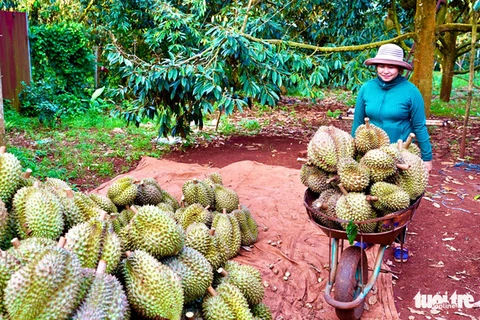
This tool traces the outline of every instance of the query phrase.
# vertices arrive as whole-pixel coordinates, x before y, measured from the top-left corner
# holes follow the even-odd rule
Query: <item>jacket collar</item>
[[[404,76],[400,75],[399,74],[396,78],[388,82],[383,81],[380,77],[377,76],[376,81],[379,86],[384,90],[388,90],[400,83],[406,81],[406,79]]]

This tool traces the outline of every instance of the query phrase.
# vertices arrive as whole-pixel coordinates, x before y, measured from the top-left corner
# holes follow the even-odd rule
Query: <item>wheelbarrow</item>
[[[304,196],[304,204],[310,219],[314,223],[329,237],[329,275],[324,296],[327,303],[334,307],[338,318],[342,320],[356,320],[361,318],[364,310],[364,301],[380,274],[383,257],[387,246],[392,244],[399,235],[402,248],[404,241],[403,232],[411,221],[421,201],[423,194],[416,199],[408,208],[395,212],[386,216],[354,223],[358,225],[365,223],[380,222],[382,229],[388,231],[376,233],[363,233],[359,231],[355,239],[361,243],[365,242],[380,245],[370,281],[368,278],[368,261],[364,250],[356,246],[350,246],[343,250],[343,241],[348,238],[346,231],[327,227],[319,222],[321,218],[327,219],[340,223],[350,223],[347,221],[326,215],[311,205],[320,196],[308,188]],[[339,260],[339,250],[342,254]],[[335,292],[332,297],[332,288]]]

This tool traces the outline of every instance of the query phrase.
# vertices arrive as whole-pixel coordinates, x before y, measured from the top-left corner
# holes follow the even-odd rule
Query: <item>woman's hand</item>
[[[430,173],[433,168],[433,166],[432,161],[424,161],[423,164],[424,162],[424,166],[427,172]]]

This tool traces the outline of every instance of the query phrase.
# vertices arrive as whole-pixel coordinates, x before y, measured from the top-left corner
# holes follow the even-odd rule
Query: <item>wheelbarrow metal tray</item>
[[[362,233],[359,231],[355,240],[376,244],[389,245],[393,243],[402,230],[410,223],[418,207],[423,196],[422,193],[408,208],[386,215],[386,216],[359,222],[353,222],[358,225],[360,224],[376,222],[377,223],[381,222],[383,228],[389,229],[389,231],[378,233]],[[333,229],[320,224],[314,216],[321,216],[326,219],[342,223],[348,223],[348,221],[326,215],[312,206],[312,203],[318,198],[318,194],[307,188],[304,197],[304,204],[310,219],[314,223],[328,236],[332,238],[343,239],[348,239],[347,233],[343,230]]]

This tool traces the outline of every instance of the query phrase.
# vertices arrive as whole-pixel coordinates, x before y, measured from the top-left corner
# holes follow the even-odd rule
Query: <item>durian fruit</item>
[[[412,144],[413,140],[416,136],[414,133],[410,133],[410,134],[407,139],[403,144],[403,149],[408,151],[420,157],[421,155],[421,151],[417,144],[413,143]]]
[[[7,251],[12,255],[24,265],[28,264],[31,261],[40,253],[47,249],[52,248],[56,246],[57,242],[51,239],[38,237],[32,237],[20,241],[17,237],[11,240],[13,247]]]
[[[185,245],[194,249],[198,251],[203,254],[215,270],[224,264],[228,259],[226,252],[226,250],[221,242],[219,237],[215,234],[215,230],[210,229],[203,223],[191,223],[186,230],[186,234]]]
[[[44,188],[40,188],[38,184],[31,187],[25,187],[17,191],[13,199],[13,210],[16,221],[18,235],[23,239],[30,237],[44,237],[56,240],[60,237],[64,230],[63,208],[57,197],[51,192]]]
[[[339,190],[334,188],[331,188],[321,193],[318,198],[312,202],[313,209],[314,208],[326,215],[330,217],[336,217],[336,206],[338,199],[343,195]],[[313,216],[316,221],[325,226],[332,229],[341,229],[340,223],[326,218],[319,214],[313,212]]]
[[[114,181],[107,191],[107,197],[110,198],[115,205],[120,206],[132,205],[137,197],[137,185],[135,184],[136,180],[132,177],[128,176],[125,176]]]
[[[22,266],[21,262],[8,252],[0,250],[0,314],[4,314],[6,312],[5,307],[3,302],[4,298],[4,290],[12,274],[21,268]]]
[[[203,297],[207,290],[207,288],[211,286],[213,281],[213,270],[208,260],[198,251],[192,248],[185,246],[179,254],[175,256],[166,258],[161,260],[162,263],[170,267],[180,278],[184,294],[184,303],[189,303],[195,300]]]
[[[123,210],[118,213],[113,213],[115,214],[110,215],[111,221],[114,228],[115,232],[119,233],[121,229],[128,225],[131,220],[135,214],[131,209],[130,206],[126,206]]]
[[[162,202],[160,203],[165,203],[170,205],[173,209],[173,211],[176,211],[179,207],[180,209],[180,204],[176,198],[171,195],[168,191],[164,190],[162,190]],[[159,205],[158,203],[157,207]]]
[[[38,179],[32,176],[32,170],[29,168],[27,168],[21,175],[19,183],[17,187],[17,190],[23,187],[32,186]]]
[[[214,199],[215,207],[214,205],[215,210],[219,211],[223,211],[225,208],[228,213],[231,212],[237,208],[239,204],[239,198],[237,193],[233,190],[225,187],[221,185],[216,185],[214,189]]]
[[[197,222],[205,223],[208,227],[211,225],[213,219],[212,214],[208,209],[203,207],[200,203],[194,203],[185,208],[181,208],[177,210],[174,216],[177,222],[181,225],[184,230],[192,223]]]
[[[360,192],[365,190],[368,186],[370,182],[370,174],[368,169],[350,157],[346,157],[338,160],[337,171],[341,183],[347,191],[352,192]]]
[[[311,163],[307,162],[302,165],[300,172],[300,179],[303,185],[304,185],[316,193],[320,193],[325,190],[331,188],[330,181],[332,177],[332,174],[321,169],[315,165]]]
[[[376,182],[371,186],[370,191],[370,196],[377,198],[371,202],[374,208],[378,210],[384,214],[395,212],[408,207],[410,203],[410,198],[408,194],[403,189],[396,185],[385,182]]]
[[[238,221],[234,215],[228,214],[224,208],[223,213],[220,213],[215,216],[212,223],[212,227],[215,231],[216,235],[220,238],[220,241],[223,245],[226,251],[227,256],[228,260],[234,257],[238,254],[241,246],[241,233]]]
[[[212,188],[217,184],[223,185],[223,180],[221,175],[217,172],[213,172],[209,174],[208,174],[206,178],[203,181],[212,187]]]
[[[390,144],[390,140],[387,133],[382,129],[374,125],[370,124],[368,116],[363,120],[365,120],[365,124],[358,127],[355,132],[355,146],[358,153],[364,154],[373,149],[377,149]]]
[[[75,255],[60,247],[61,243],[58,247],[49,248],[39,254],[31,261],[12,275],[8,282],[4,292],[4,303],[6,307],[9,319],[13,320],[56,319],[67,319],[74,310],[81,282],[81,269],[79,260]]]
[[[184,302],[184,294],[180,279],[172,269],[156,260],[153,256],[142,250],[136,250],[132,252],[127,252],[127,257],[123,263],[123,276],[128,299],[132,308],[141,315],[150,319],[162,319],[177,320],[181,319]]]
[[[70,228],[79,223],[86,221],[85,213],[79,208],[75,202],[74,197],[74,192],[71,188],[61,189],[52,188],[50,189],[56,196],[63,208],[64,220],[64,230],[68,231]]]
[[[172,205],[168,203],[164,202],[161,202],[156,205],[158,208],[166,213],[167,213],[173,217],[175,213],[175,211]]]
[[[117,213],[118,209],[114,203],[106,196],[99,194],[94,193],[90,193],[88,196],[94,201],[99,208],[105,211],[110,214],[113,213]]]
[[[124,320],[129,319],[129,305],[128,300],[121,284],[116,277],[105,273],[105,269],[107,264],[104,260],[100,260],[96,272],[93,282],[90,287],[88,294],[85,299],[75,313],[72,319],[78,320],[85,319],[108,320]]]
[[[218,286],[216,290],[211,287],[208,289],[209,293],[203,298],[202,307],[203,318],[206,320],[254,320],[254,316],[250,310],[246,299],[238,288],[231,284],[225,283]]]
[[[156,205],[163,201],[163,193],[161,188],[159,184],[155,179],[151,178],[143,178],[137,186],[137,196],[134,203],[141,206],[146,205]]]
[[[403,170],[399,170],[398,181],[399,186],[409,194],[411,200],[417,199],[425,190],[428,183],[428,178],[429,174],[425,169],[423,161],[420,157],[408,151],[404,150],[402,145],[399,141],[399,147],[403,160],[408,168]]]
[[[71,251],[77,255],[83,268],[96,268],[100,259],[107,261],[107,273],[111,273],[116,267],[120,260],[122,252],[122,247],[119,237],[113,232],[113,228],[109,222],[105,221],[105,217],[106,213],[104,211],[104,215],[98,219],[94,218],[86,222],[78,224],[70,229],[65,236],[66,240],[65,248]]]
[[[61,179],[48,177],[44,182],[43,185],[48,188],[52,188],[60,190],[68,189],[72,187],[66,182],[62,180]]]
[[[0,149],[0,199],[8,206],[11,202],[13,197],[19,186],[21,178],[22,171],[22,167],[20,162],[15,155],[10,153],[6,152],[6,147],[2,146]]]
[[[258,269],[250,265],[242,264],[232,260],[230,260],[225,263],[224,267],[216,271],[221,276],[217,276],[219,283],[228,283],[237,287],[246,299],[249,304],[253,306],[262,302],[265,292],[261,274]]]
[[[372,149],[365,154],[360,160],[360,164],[368,169],[370,174],[371,180],[374,182],[382,181],[396,173],[397,167],[399,165],[396,159],[390,154],[383,150],[379,149]]]
[[[318,167],[328,172],[336,172],[338,160],[344,157],[353,157],[355,152],[354,139],[349,134],[342,130],[331,126],[320,126],[307,146],[307,155],[309,160]]]
[[[157,258],[176,255],[183,248],[185,240],[185,233],[181,226],[177,224],[172,217],[155,206],[149,205],[138,208],[136,213],[128,225],[124,230],[128,233],[127,242],[131,246],[127,247],[134,250],[139,249],[146,251]]]
[[[272,313],[269,307],[263,303],[259,303],[251,307],[251,309],[252,313],[255,318],[255,320],[272,320],[273,318]]]
[[[235,216],[239,224],[241,235],[241,246],[248,246],[252,245],[256,242],[258,235],[258,227],[256,222],[252,216],[249,208],[244,205],[239,205],[237,209],[232,211],[231,215]]]
[[[193,179],[185,182],[182,187],[182,191],[184,199],[187,205],[192,205],[190,204],[198,203],[205,207],[209,206],[212,207],[214,203],[214,195],[211,187],[207,184],[197,179]]]
[[[73,197],[75,204],[81,212],[81,217],[79,223],[88,221],[93,218],[97,218],[105,211],[98,206],[96,202],[92,200],[89,196],[81,192],[74,192],[74,197]]]
[[[348,221],[359,222],[374,219],[377,217],[376,213],[369,201],[366,198],[365,193],[353,192],[348,193],[340,183],[339,187],[341,188],[343,195],[338,199],[335,210],[338,218]],[[376,222],[357,224],[359,232],[367,233],[371,233],[375,232],[376,226]],[[346,230],[348,223],[341,223],[342,227]]]

